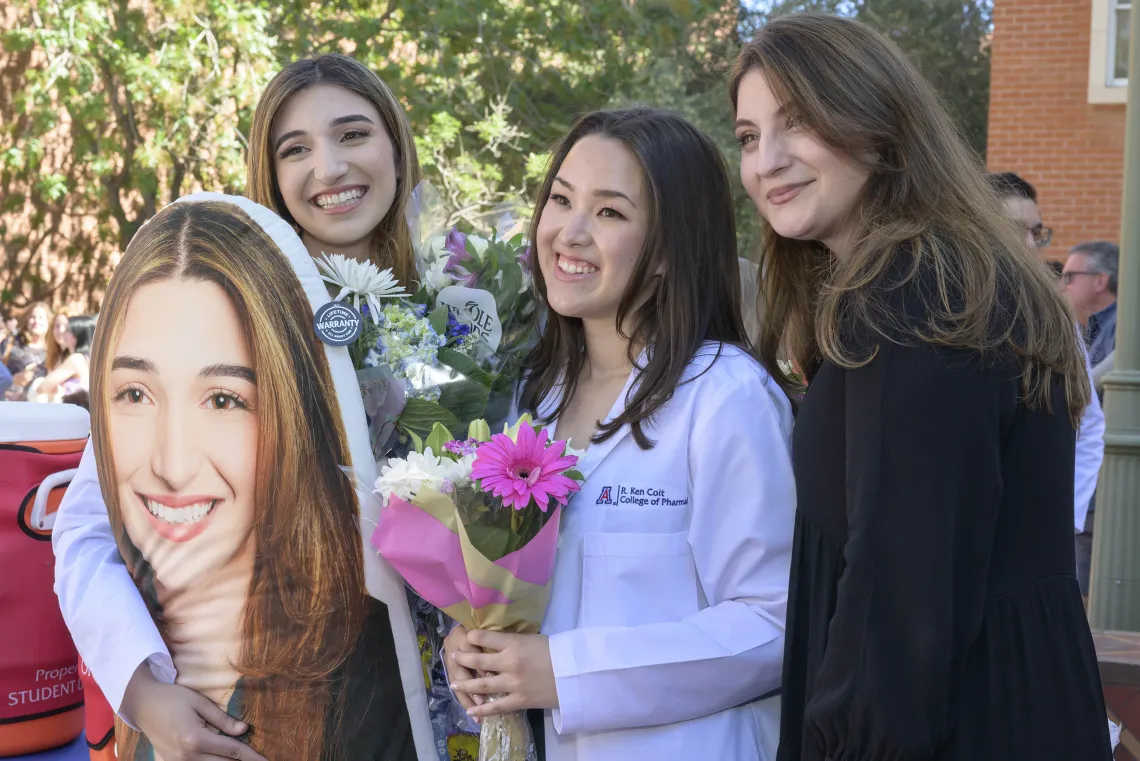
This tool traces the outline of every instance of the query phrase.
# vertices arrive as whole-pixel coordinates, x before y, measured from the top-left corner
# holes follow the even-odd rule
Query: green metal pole
[[[1105,458],[1098,487],[1094,533],[1089,619],[1094,630],[1140,632],[1140,3],[1133,3],[1130,19],[1129,88],[1126,123],[1118,313],[1114,369],[1105,378]]]

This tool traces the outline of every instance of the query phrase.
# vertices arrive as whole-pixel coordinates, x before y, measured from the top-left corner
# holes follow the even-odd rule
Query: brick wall
[[[1016,171],[1037,187],[1045,224],[1054,230],[1053,244],[1045,252],[1051,258],[1063,259],[1069,247],[1086,239],[1119,240],[1125,121],[1125,106],[1088,104],[1091,0],[995,0],[987,161],[991,171]]]

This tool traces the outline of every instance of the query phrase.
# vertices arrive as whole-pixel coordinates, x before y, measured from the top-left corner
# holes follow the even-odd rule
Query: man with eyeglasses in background
[[[1083,324],[1098,395],[1103,399],[1102,379],[1107,370],[1111,369],[1115,345],[1119,256],[1119,246],[1106,240],[1081,243],[1072,247],[1061,274],[1062,287]]]
[[[988,174],[988,180],[1001,199],[1009,216],[1025,229],[1027,242],[1031,248],[1043,248],[1048,246],[1052,237],[1052,229],[1044,227],[1041,213],[1037,203],[1037,194],[1035,188],[1028,182],[1014,172]]]
[[[1095,491],[1104,450],[1103,438],[1105,421],[1098,396],[1094,395],[1082,418],[1076,443],[1074,495],[1074,523],[1077,576],[1082,596],[1087,599],[1091,561],[1091,542],[1094,519]],[[1008,215],[1026,230],[1026,239],[1031,248],[1044,248],[1051,242],[1052,230],[1044,227],[1035,189],[1030,183],[1014,173],[989,174],[987,178],[1001,200]],[[1076,264],[1071,253],[1068,261],[1062,268],[1058,262],[1051,262],[1063,282],[1085,277],[1076,274],[1064,275],[1065,270]],[[1112,335],[1115,331],[1115,314],[1113,313]],[[1115,293],[1115,269],[1112,281]],[[1089,344],[1086,331],[1086,349]],[[1092,368],[1090,363],[1089,370],[1092,378]]]

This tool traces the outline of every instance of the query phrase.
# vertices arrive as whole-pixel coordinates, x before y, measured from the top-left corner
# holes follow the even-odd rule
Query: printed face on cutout
[[[781,237],[800,240],[818,240],[840,254],[849,243],[845,221],[870,175],[846,155],[826,145],[804,128],[788,118],[759,69],[748,72],[742,79],[738,90],[736,136],[742,147],[740,169],[742,183],[760,213]]]
[[[301,227],[308,242],[315,243],[328,253],[343,253],[351,247],[369,243],[374,231],[390,210],[395,197],[399,172],[394,144],[377,109],[365,98],[336,85],[317,84],[293,94],[277,113],[271,134],[275,173],[282,197],[291,216]]]
[[[114,355],[109,382],[109,428],[121,514],[129,538],[152,566],[159,586],[178,591],[203,582],[253,553],[250,538],[253,524],[257,437],[257,392],[252,360],[241,323],[232,302],[218,285],[203,281],[173,279],[145,285],[131,297]]]
[[[614,321],[624,292],[636,266],[646,238],[649,209],[641,167],[633,153],[619,141],[591,134],[581,139],[572,147],[559,169],[550,194],[543,209],[536,237],[539,264],[546,284],[548,302],[554,311],[562,316]]]

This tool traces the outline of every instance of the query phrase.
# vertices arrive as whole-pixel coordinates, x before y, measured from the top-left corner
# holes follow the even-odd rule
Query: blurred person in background
[[[13,383],[4,396],[10,400],[21,400],[25,398],[26,390],[33,380],[46,374],[47,336],[51,326],[51,310],[45,301],[31,303],[21,316],[16,334],[6,337],[0,347],[0,361],[5,365],[13,378]]]
[[[54,313],[51,322],[51,327],[45,340],[46,346],[46,357],[45,369],[48,374],[58,367],[71,352],[71,339],[69,331],[70,314],[63,309]]]
[[[1091,561],[1091,542],[1095,503],[1095,492],[1100,467],[1103,460],[1105,419],[1098,396],[1094,394],[1083,416],[1076,444],[1074,511],[1075,547],[1077,566],[1077,577],[1082,596],[1087,599]],[[1044,247],[1051,239],[1051,231],[1043,226],[1035,187],[1014,172],[987,175],[991,185],[997,193],[1010,217],[1027,230],[1027,241],[1031,246]],[[1063,289],[1068,292],[1065,269],[1079,263],[1070,255],[1070,260],[1060,267],[1059,274]],[[1090,367],[1090,378],[1096,382],[1090,350],[1085,355]],[[1073,304],[1079,319],[1084,320],[1080,315],[1080,308]],[[1112,287],[1115,291],[1115,276]]]
[[[1063,291],[1072,304],[1083,326],[1094,376],[1102,378],[1111,366],[1115,346],[1117,286],[1119,265],[1119,245],[1106,241],[1093,241],[1078,244],[1071,249],[1061,274]],[[1097,386],[1097,392],[1103,401],[1103,386]]]
[[[87,315],[73,317],[66,318],[65,329],[60,333],[53,328],[52,338],[61,348],[64,357],[42,378],[32,382],[27,396],[30,401],[47,402],[62,402],[66,396],[89,389],[89,358],[96,325],[96,317]],[[49,340],[49,356],[52,341]],[[57,315],[56,324],[60,321]]]
[[[1027,243],[1032,248],[1045,248],[1051,243],[1052,230],[1044,226],[1037,200],[1037,192],[1033,185],[1014,172],[988,174],[987,179],[1001,200],[1008,215],[1024,229]]]
[[[1116,301],[1119,247],[1111,242],[1096,241],[1077,244],[1071,249],[1061,276],[1062,289],[1072,304],[1084,327],[1089,359],[1092,365],[1092,375],[1097,397],[1103,401],[1103,385],[1097,385],[1113,364],[1116,324]],[[1093,530],[1095,523],[1095,491],[1089,502],[1085,521],[1082,530],[1076,537],[1076,551],[1078,567],[1078,579],[1083,597],[1089,595]]]
[[[7,392],[12,385],[13,381],[12,375],[8,370],[6,366],[0,363],[0,401],[4,401]]]

